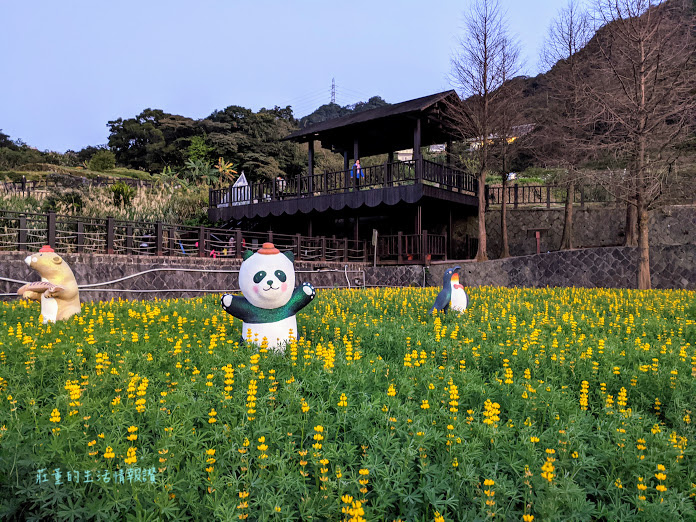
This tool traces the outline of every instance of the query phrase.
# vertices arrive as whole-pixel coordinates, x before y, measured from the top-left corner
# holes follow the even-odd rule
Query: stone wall
[[[639,251],[634,247],[606,247],[554,252],[507,258],[479,263],[472,261],[451,261],[432,265],[428,272],[428,284],[438,286],[442,285],[442,276],[447,267],[461,265],[460,275],[465,286],[543,287],[548,286],[561,286],[621,288],[636,288]],[[696,290],[696,244],[683,245],[656,245],[650,247],[651,280],[653,288],[670,288]]]
[[[132,299],[142,299],[178,297],[194,297],[207,294],[239,290],[237,272],[241,261],[234,259],[223,259],[85,254],[66,254],[62,256],[72,269],[79,286],[118,280],[123,278],[127,279],[94,289],[81,288],[81,298],[83,302],[115,298]],[[325,262],[317,263],[297,261],[295,265],[297,281],[308,281],[318,288],[348,287],[362,285],[365,277],[360,264],[350,263],[346,264]],[[23,262],[29,252],[0,252],[0,278],[24,281],[35,281],[39,279],[38,274]],[[12,298],[21,284],[0,279],[0,294],[11,294],[3,298]]]
[[[515,209],[507,207],[508,238],[511,256],[536,254],[536,240],[534,230],[541,229],[541,252],[554,251],[559,249],[564,223],[564,208],[541,209],[521,208]],[[574,247],[583,248],[623,245],[624,241],[625,207],[621,206],[587,206],[581,210],[577,204],[574,208]],[[667,207],[650,212],[650,245],[677,245],[696,244],[696,207],[689,205]],[[488,258],[498,258],[501,246],[500,209],[490,209],[486,214],[486,226],[488,237]]]
[[[426,278],[427,272],[422,265],[407,265],[403,266],[364,267],[366,286],[393,286],[397,287],[416,286],[421,287],[427,284]]]

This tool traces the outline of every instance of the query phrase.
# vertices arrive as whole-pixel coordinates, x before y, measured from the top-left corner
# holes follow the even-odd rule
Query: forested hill
[[[366,102],[360,102],[351,105],[341,106],[335,103],[331,103],[323,105],[310,114],[300,119],[298,124],[301,130],[311,125],[337,118],[350,114],[389,105],[391,105],[379,96],[373,96]]]
[[[563,73],[563,69],[567,64],[567,60],[560,60],[546,72],[533,77],[521,76],[514,78],[509,82],[517,83],[515,90],[521,94],[521,103],[517,104],[516,109],[522,114],[520,120],[526,123],[537,123],[544,118],[544,112],[548,110],[553,101],[554,91],[558,89],[559,78]],[[606,40],[612,38],[612,22],[599,28],[585,46],[577,54],[578,74],[582,77],[589,77],[593,75],[602,61],[600,49],[600,44],[604,42],[604,48],[608,47]],[[668,23],[677,26],[682,23],[681,17],[684,11],[678,7],[686,0],[669,0],[660,7],[667,10],[670,15],[667,19]],[[692,78],[696,78],[696,62],[691,61],[692,70],[688,73]],[[696,10],[696,0],[688,0],[693,2],[693,9]]]

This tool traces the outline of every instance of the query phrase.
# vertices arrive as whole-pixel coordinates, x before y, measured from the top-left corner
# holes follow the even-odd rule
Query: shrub
[[[89,162],[89,166],[90,170],[101,172],[107,171],[113,169],[115,166],[115,157],[114,153],[109,150],[98,150],[92,157]]]
[[[44,212],[58,212],[71,214],[72,213],[80,213],[84,206],[84,201],[82,192],[75,190],[71,190],[63,192],[52,194],[46,197],[41,206],[41,210]]]
[[[130,186],[124,182],[118,182],[111,187],[110,190],[112,194],[114,206],[119,207],[125,208],[130,206],[133,198],[135,196],[136,190],[134,187]]]

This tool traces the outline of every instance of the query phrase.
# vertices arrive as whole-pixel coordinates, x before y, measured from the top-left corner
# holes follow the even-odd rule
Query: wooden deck
[[[452,167],[421,159],[411,161],[387,163],[363,168],[363,177],[354,179],[350,170],[335,172],[316,173],[289,180],[280,180],[255,182],[246,187],[211,189],[209,196],[209,218],[213,221],[273,216],[290,215],[297,213],[322,212],[331,209],[358,208],[362,206],[375,207],[381,204],[394,205],[401,202],[416,203],[424,197],[438,199],[477,207],[476,181],[475,177]]]

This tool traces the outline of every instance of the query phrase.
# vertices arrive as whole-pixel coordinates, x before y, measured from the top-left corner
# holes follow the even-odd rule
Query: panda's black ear
[[[251,250],[246,250],[243,254],[243,260],[246,260],[253,255],[253,251]]]
[[[294,263],[294,253],[291,251],[286,251],[282,253],[289,258],[289,260],[293,263]]]

